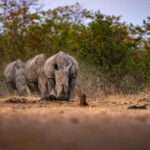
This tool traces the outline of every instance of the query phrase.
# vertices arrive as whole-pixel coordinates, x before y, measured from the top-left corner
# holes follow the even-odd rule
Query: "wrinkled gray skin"
[[[44,65],[44,72],[48,80],[48,93],[50,94],[52,90],[54,90],[56,95],[56,98],[59,99],[64,99],[69,100],[74,90],[78,73],[78,62],[71,56],[61,51],[51,57],[47,59]]]
[[[29,94],[29,92],[26,82],[24,71],[24,62],[23,62],[19,59],[7,65],[4,71],[4,76],[6,81],[7,87],[8,85],[9,94],[13,94],[15,90],[16,92],[17,90],[17,94],[20,96],[24,96]]]
[[[43,71],[43,66],[47,58],[48,57],[44,54],[40,54],[38,55],[37,55],[26,62],[25,69],[25,74],[28,86],[29,87],[31,92],[39,94],[42,96],[44,96],[48,93],[47,88],[47,83],[48,83],[45,75]]]

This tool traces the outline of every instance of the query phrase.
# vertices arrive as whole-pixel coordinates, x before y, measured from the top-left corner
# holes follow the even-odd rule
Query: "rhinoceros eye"
[[[56,64],[54,64],[54,69],[57,70],[58,70],[58,65]]]

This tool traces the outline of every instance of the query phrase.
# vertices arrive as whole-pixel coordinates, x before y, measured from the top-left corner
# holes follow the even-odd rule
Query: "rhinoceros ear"
[[[17,60],[15,63],[15,68],[18,69],[19,69],[19,65],[20,61],[19,63],[20,60]]]

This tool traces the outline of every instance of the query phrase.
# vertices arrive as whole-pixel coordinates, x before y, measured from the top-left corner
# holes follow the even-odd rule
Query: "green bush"
[[[102,73],[106,80],[117,87],[133,89],[137,82],[143,88],[143,84],[148,86],[150,79],[150,43],[147,37],[149,36],[150,30],[150,19],[145,20],[143,26],[137,26],[129,25],[120,21],[120,17],[112,16],[108,16],[101,13],[99,11],[94,13],[91,11],[84,9],[77,3],[75,5],[60,7],[53,9],[41,11],[34,13],[30,10],[33,4],[27,2],[24,6],[21,0],[20,2],[12,7],[5,7],[8,12],[3,14],[4,7],[0,7],[0,21],[3,26],[3,28],[0,34],[0,63],[5,64],[18,58],[25,60],[39,53],[46,53],[50,56],[59,51],[60,50],[65,51],[74,56],[88,68],[89,65],[95,68],[98,73],[97,76]],[[134,86],[130,87],[130,81]],[[88,19],[89,23],[86,23]]]

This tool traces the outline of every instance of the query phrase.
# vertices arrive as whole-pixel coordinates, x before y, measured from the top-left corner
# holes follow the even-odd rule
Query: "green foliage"
[[[144,21],[142,26],[135,26],[120,22],[120,17],[103,15],[100,11],[93,13],[94,12],[82,8],[79,3],[69,6],[59,7],[54,9],[50,9],[46,11],[35,11],[33,6],[37,7],[38,1],[34,0],[26,1],[22,0],[18,1],[11,0],[7,0],[7,4],[2,0],[0,12],[0,21],[2,26],[2,30],[0,34],[0,56],[1,58],[0,63],[8,62],[18,58],[27,59],[39,53],[46,53],[50,56],[60,50],[66,51],[76,57],[81,62],[88,65],[93,65],[99,70],[108,76],[109,80],[117,84],[127,76],[132,76],[136,80],[143,83],[148,83],[150,79],[150,19],[149,17]]]

